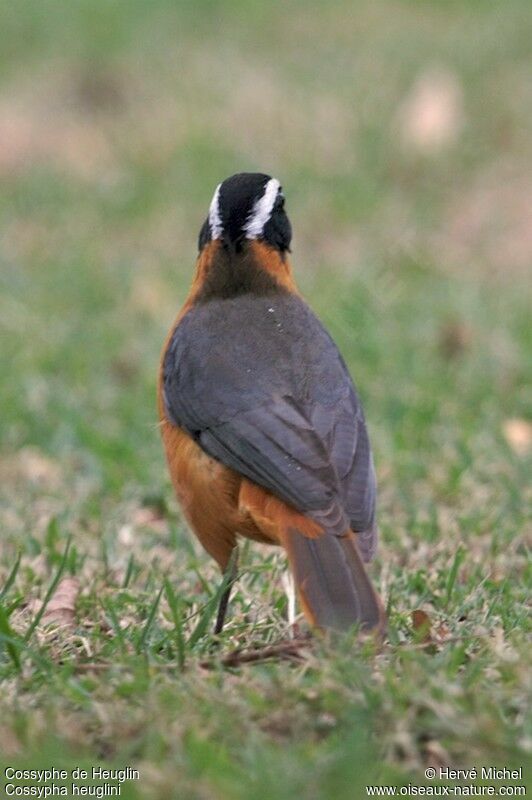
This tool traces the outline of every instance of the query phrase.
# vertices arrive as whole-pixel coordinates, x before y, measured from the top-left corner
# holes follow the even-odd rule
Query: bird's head
[[[239,173],[228,178],[216,187],[210,206],[208,216],[203,225],[199,237],[199,247],[200,251],[211,241],[220,240],[224,246],[238,251],[243,249],[247,240],[259,240],[283,254],[289,250],[291,238],[291,225],[284,209],[284,196],[278,180],[262,173]]]

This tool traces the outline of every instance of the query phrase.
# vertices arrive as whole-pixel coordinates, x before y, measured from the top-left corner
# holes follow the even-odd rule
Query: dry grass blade
[[[58,585],[56,590],[51,598],[41,619],[42,624],[53,624],[62,627],[68,627],[73,625],[75,621],[75,605],[80,587],[78,579],[74,577],[66,577],[61,580]]]
[[[215,667],[216,663],[220,663],[224,666],[229,667],[237,666],[247,663],[258,663],[273,659],[286,660],[302,660],[304,656],[303,652],[309,645],[309,639],[303,639],[299,640],[285,640],[273,645],[260,648],[245,650],[236,650],[224,657],[218,662],[211,660],[205,660],[201,662],[201,666],[207,669]]]
[[[433,645],[433,639],[431,630],[432,624],[431,620],[428,614],[421,609],[416,609],[412,611],[412,624],[417,642],[424,645]]]

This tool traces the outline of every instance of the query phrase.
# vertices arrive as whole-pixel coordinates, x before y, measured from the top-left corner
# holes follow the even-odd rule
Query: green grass
[[[531,460],[508,437],[507,420],[530,420],[530,165],[528,64],[532,19],[528,2],[408,2],[174,2],[22,0],[3,8],[0,29],[0,334],[0,762],[21,768],[127,766],[140,770],[140,780],[123,784],[122,798],[359,798],[369,783],[422,784],[427,765],[531,767],[528,533],[530,529],[526,489]],[[364,399],[379,477],[381,548],[372,572],[390,610],[389,640],[380,653],[355,639],[314,638],[299,659],[227,666],[223,660],[236,649],[274,645],[288,635],[283,555],[245,543],[229,623],[217,647],[211,636],[221,577],[183,524],[165,469],[155,413],[155,381],[161,344],[191,280],[197,235],[215,185],[234,170],[269,171],[282,180],[294,229],[293,264],[302,290],[337,340]],[[58,631],[43,624],[56,587],[65,576],[76,576],[80,587],[73,627]],[[414,126],[431,101],[443,116],[435,141]],[[430,615],[433,642],[426,644],[411,622],[415,608]]]

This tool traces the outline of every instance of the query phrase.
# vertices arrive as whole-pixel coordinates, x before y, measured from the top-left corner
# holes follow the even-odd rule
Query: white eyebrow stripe
[[[211,236],[212,240],[221,238],[223,233],[223,226],[219,208],[219,199],[221,184],[219,184],[214,193],[209,210],[209,223],[211,231]]]
[[[246,238],[252,239],[260,237],[263,233],[264,227],[270,218],[277,195],[280,188],[280,182],[276,179],[272,178],[267,183],[262,197],[256,201],[250,214],[243,228],[246,234]]]

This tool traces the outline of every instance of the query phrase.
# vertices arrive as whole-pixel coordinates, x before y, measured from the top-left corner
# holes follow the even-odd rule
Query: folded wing
[[[341,535],[349,527],[362,534],[359,540],[364,559],[372,555],[374,548],[375,475],[363,413],[346,367],[333,341],[304,302],[293,295],[277,297],[243,297],[209,302],[191,309],[177,327],[164,360],[164,398],[169,419],[189,433],[207,453],[326,526],[328,531]]]

